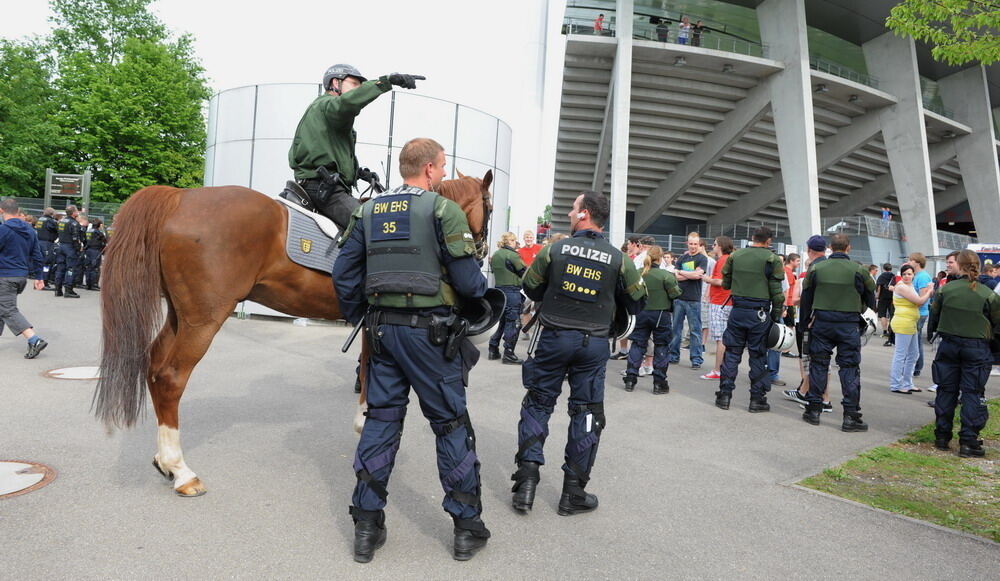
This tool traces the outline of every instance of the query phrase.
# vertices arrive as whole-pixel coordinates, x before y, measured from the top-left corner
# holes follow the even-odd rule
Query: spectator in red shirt
[[[528,230],[523,233],[523,245],[516,250],[527,268],[529,267],[542,247],[542,245],[535,243],[535,236],[534,232]]]
[[[709,308],[709,340],[716,343],[715,364],[711,372],[701,376],[701,379],[710,380],[720,380],[720,367],[724,356],[725,348],[722,340],[728,321],[732,306],[730,302],[730,291],[722,287],[722,269],[734,249],[734,245],[732,239],[726,236],[715,237],[711,254],[715,257],[716,261],[710,276],[703,279],[709,286],[708,294]]]

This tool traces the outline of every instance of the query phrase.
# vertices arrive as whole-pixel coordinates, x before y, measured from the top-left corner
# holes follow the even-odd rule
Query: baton
[[[341,349],[342,353],[346,353],[355,340],[357,336],[361,330],[364,326],[365,320],[368,314],[370,307],[366,309],[365,314],[347,338],[344,344]]]

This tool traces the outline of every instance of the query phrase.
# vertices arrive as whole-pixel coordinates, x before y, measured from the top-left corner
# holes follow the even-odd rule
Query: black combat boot
[[[637,381],[637,375],[633,373],[629,373],[625,375],[624,380],[625,391],[630,392],[634,391]]]
[[[100,291],[100,286],[96,284],[86,285],[86,290],[93,291]]]
[[[62,296],[66,298],[80,298],[80,295],[75,292],[73,287],[67,286]],[[60,296],[57,292],[56,296]]]
[[[541,463],[528,461],[523,461],[518,464],[518,470],[510,477],[514,482],[512,489],[513,496],[512,501],[513,508],[520,511],[531,511],[536,489],[540,479],[539,468]]]
[[[598,499],[595,495],[585,492],[584,485],[578,479],[565,474],[562,492],[558,506],[557,513],[561,516],[568,516],[595,510],[598,506]]]
[[[55,287],[55,289],[54,296],[58,297],[62,297],[63,295],[62,287]]]
[[[960,447],[959,456],[964,458],[975,457],[985,457],[985,451],[982,445],[984,441],[980,440],[960,442]]]
[[[512,365],[521,365],[522,361],[514,352],[509,350],[505,350],[502,357],[502,363]]]
[[[654,379],[654,384],[652,392],[655,395],[657,395],[669,393],[669,382],[665,379]]]
[[[354,554],[354,561],[361,563],[367,563],[371,561],[376,550],[384,545],[387,537],[387,529],[385,525],[385,518],[384,511],[367,511],[352,506],[349,511],[355,523]]]
[[[491,346],[488,352],[488,360],[497,360],[501,358],[500,350]]]
[[[806,422],[813,425],[819,425],[822,413],[823,405],[821,402],[817,403],[811,402],[806,405],[805,411],[802,416],[802,419]]]
[[[747,410],[752,413],[770,412],[770,407],[767,401],[766,396],[754,397],[752,396]]]
[[[862,421],[862,414],[859,412],[845,412],[842,427],[842,431],[847,432],[867,432],[869,425]]]
[[[477,551],[485,546],[491,535],[479,515],[469,519],[461,519],[453,517],[454,521],[454,536],[453,555],[455,560],[466,561],[472,558]]]
[[[716,397],[715,402],[716,407],[725,410],[729,410],[732,396],[730,392],[723,391],[719,391],[715,392]]]
[[[937,450],[946,451],[950,450],[950,439],[940,438],[936,438],[934,446]]]

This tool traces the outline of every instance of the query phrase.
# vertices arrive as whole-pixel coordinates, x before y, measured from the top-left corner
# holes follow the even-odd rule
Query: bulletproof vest
[[[53,229],[47,227],[52,218],[45,216],[37,220],[34,226],[37,232],[38,239],[41,241],[52,242],[55,240]]]
[[[491,265],[493,272],[496,286],[520,286],[521,282],[521,277],[516,273],[510,270],[507,266],[514,267],[514,260],[518,258],[517,253],[505,247],[498,250],[493,256],[491,260]]]
[[[731,286],[730,290],[733,297],[739,297],[771,300],[771,295],[767,279],[773,274],[774,266],[770,262],[774,255],[771,250],[761,247],[747,247],[734,252],[728,260],[731,270]]]
[[[966,280],[958,280],[948,283],[942,287],[936,300],[941,301],[941,308],[937,332],[960,337],[970,338],[989,339],[992,335],[991,322],[987,315],[987,302],[993,293],[987,286],[978,282],[974,291],[971,283]]]
[[[866,308],[856,285],[856,276],[859,271],[858,265],[851,260],[834,258],[822,261],[813,268],[811,284],[814,288],[812,310],[863,313]]]
[[[609,331],[615,312],[615,292],[624,255],[601,237],[580,236],[566,239],[551,246],[549,257],[548,283],[539,317],[542,323],[550,327],[580,330],[604,337]]]
[[[436,194],[416,188],[403,187],[364,203],[362,214],[367,253],[367,270],[365,290],[369,303],[376,306],[403,308],[428,308],[456,303],[454,291],[442,279],[443,268],[440,257],[440,247],[434,224]]]
[[[90,248],[103,249],[105,246],[105,237],[102,231],[94,230],[86,233],[86,248]]]
[[[79,224],[71,217],[66,217],[59,221],[58,228],[58,241],[62,244],[72,244],[76,238],[75,233],[77,228],[79,228]]]

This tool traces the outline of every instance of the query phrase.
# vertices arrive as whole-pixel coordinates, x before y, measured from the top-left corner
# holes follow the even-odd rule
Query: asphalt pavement
[[[568,518],[556,515],[567,420],[564,396],[551,420],[545,464],[533,512],[522,516],[509,507],[521,388],[520,368],[483,359],[472,373],[469,402],[482,464],[484,519],[493,534],[488,546],[468,563],[451,559],[452,523],[442,510],[432,432],[412,404],[389,490],[388,541],[367,566],[352,562],[353,530],[348,510],[355,479],[351,466],[357,437],[350,427],[357,402],[352,390],[357,346],[347,355],[339,352],[348,328],[326,322],[294,327],[289,319],[229,320],[192,376],[181,406],[181,436],[187,462],[208,486],[207,496],[179,499],[151,465],[157,428],[151,408],[137,428],[108,435],[89,412],[95,381],[51,379],[42,374],[54,368],[97,365],[100,339],[99,293],[83,291],[81,300],[54,298],[51,293],[28,290],[21,298],[22,311],[51,345],[35,360],[24,360],[25,341],[6,332],[0,340],[0,460],[27,460],[52,466],[59,476],[43,489],[0,501],[0,579],[317,579],[344,576],[373,579],[611,579],[996,579],[999,544],[797,488],[794,483],[871,447],[888,443],[933,419],[929,393],[893,395],[886,389],[891,350],[874,341],[863,350],[862,411],[871,428],[866,434],[840,432],[839,384],[833,379],[835,410],[817,428],[800,421],[801,408],[772,391],[771,413],[749,414],[745,362],[731,410],[722,412],[713,405],[717,382],[700,380],[685,358],[669,370],[671,393],[653,397],[651,378],[642,378],[633,394],[621,390],[622,361],[609,362],[606,401],[607,425],[588,490],[601,498],[598,511]],[[797,385],[797,360],[782,358],[782,378]],[[1000,396],[1000,380],[991,378],[987,396]],[[929,387],[929,363],[917,386]]]

